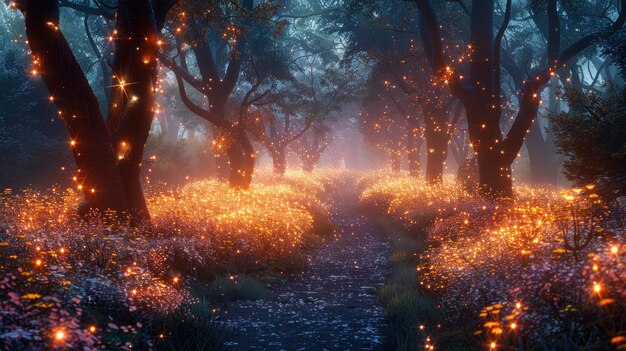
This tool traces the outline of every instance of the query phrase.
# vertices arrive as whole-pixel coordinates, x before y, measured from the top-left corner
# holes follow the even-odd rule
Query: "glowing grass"
[[[420,289],[439,301],[444,317],[439,324],[446,325],[448,335],[464,331],[474,333],[471,343],[499,347],[535,347],[557,343],[564,347],[575,345],[594,345],[607,348],[613,339],[624,333],[623,320],[626,265],[622,246],[626,239],[619,208],[613,216],[593,192],[593,186],[569,190],[517,186],[515,199],[493,203],[467,194],[448,178],[442,186],[433,187],[404,175],[394,177],[366,176],[361,196],[362,205],[384,213],[410,233],[425,230],[427,248],[420,255],[415,268],[418,272]],[[429,345],[437,344],[445,348],[455,347],[447,336],[432,325],[425,325],[431,331]]]
[[[55,188],[45,191],[6,192],[0,195],[0,270],[3,288],[0,292],[3,311],[12,312],[15,318],[3,314],[0,335],[12,335],[15,345],[39,348],[51,346],[92,349],[128,347],[146,342],[145,335],[164,335],[160,343],[187,344],[171,332],[183,327],[172,321],[203,299],[212,293],[207,287],[217,274],[232,274],[237,277],[234,288],[226,289],[229,297],[258,298],[264,295],[264,284],[237,272],[263,269],[282,272],[293,267],[300,272],[306,256],[305,239],[320,227],[319,219],[329,215],[327,195],[340,177],[338,173],[315,172],[312,176],[289,171],[284,177],[259,177],[246,192],[233,190],[226,185],[212,180],[193,182],[181,187],[151,184],[145,196],[153,219],[151,226],[131,228],[118,221],[112,213],[85,221],[77,218],[77,208],[81,198],[74,190]],[[211,343],[215,342],[209,315],[202,317],[187,316],[188,324],[202,334],[211,335]],[[207,296],[194,296],[202,290]],[[146,320],[161,321],[146,325]]]

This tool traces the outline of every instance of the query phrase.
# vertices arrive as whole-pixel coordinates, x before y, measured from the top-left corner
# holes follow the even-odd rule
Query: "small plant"
[[[581,255],[584,250],[589,247],[593,239],[602,236],[603,230],[600,224],[602,217],[602,213],[607,209],[603,205],[597,194],[593,193],[589,194],[583,192],[583,189],[574,189],[564,193],[563,197],[567,202],[557,210],[554,222],[562,238],[565,250],[572,252],[577,261],[581,260]],[[595,186],[589,185],[587,189],[592,190]]]

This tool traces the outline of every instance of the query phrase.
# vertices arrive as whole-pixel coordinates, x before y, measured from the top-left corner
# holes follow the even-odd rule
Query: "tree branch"
[[[60,7],[66,7],[90,15],[101,16],[108,20],[115,20],[115,14],[100,7],[96,8],[88,6],[75,3],[69,0],[59,0]]]
[[[179,71],[173,71],[175,75],[179,89],[179,93],[182,101],[188,109],[198,116],[208,121],[216,126],[225,130],[230,130],[232,126],[225,120],[216,114],[208,110],[206,110],[194,104],[188,96],[185,87],[185,83]]]
[[[493,57],[494,65],[494,79],[495,95],[497,98],[501,98],[501,64],[500,66],[501,58],[501,44],[506,30],[509,24],[511,15],[511,6],[512,0],[507,0],[506,5],[504,18],[494,40],[494,59]]]
[[[620,0],[620,12],[618,17],[614,23],[610,27],[605,30],[590,34],[580,39],[564,50],[561,53],[558,58],[558,62],[561,64],[565,64],[574,57],[597,41],[608,37],[623,27],[626,21],[626,0]]]
[[[179,76],[190,85],[200,92],[205,93],[204,90],[205,86],[203,81],[194,77],[194,76],[185,69],[180,66],[172,59],[168,57],[159,50],[158,55],[159,61],[166,67],[172,71],[177,77]]]

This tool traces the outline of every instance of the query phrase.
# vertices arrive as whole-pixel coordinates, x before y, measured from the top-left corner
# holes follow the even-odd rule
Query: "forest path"
[[[290,278],[283,284],[274,288],[268,297],[263,300],[234,302],[225,307],[220,316],[220,324],[226,329],[225,350],[320,351],[325,350],[383,350],[385,342],[385,323],[382,306],[378,302],[377,291],[384,283],[389,268],[387,261],[390,246],[388,242],[375,233],[377,229],[374,222],[357,213],[355,206],[357,200],[354,192],[347,192],[336,195],[332,208],[331,222],[336,226],[335,237],[329,239],[311,252],[308,257],[309,267],[303,275]]]

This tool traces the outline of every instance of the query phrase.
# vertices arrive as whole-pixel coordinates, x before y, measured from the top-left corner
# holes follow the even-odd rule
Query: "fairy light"
[[[60,329],[54,333],[54,338],[57,342],[61,342],[65,340],[66,336],[66,334],[64,330]]]
[[[593,285],[593,291],[596,293],[600,293],[600,292],[602,289],[601,285],[598,283],[594,282]]]

